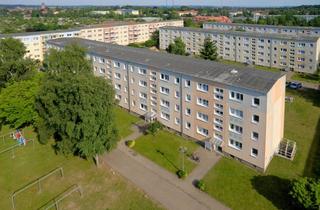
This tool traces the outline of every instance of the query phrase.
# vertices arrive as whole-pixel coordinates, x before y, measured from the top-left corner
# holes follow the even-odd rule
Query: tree
[[[203,47],[200,51],[200,57],[206,60],[216,60],[218,56],[217,49],[217,48],[214,42],[211,41],[210,38],[206,38],[204,41],[204,43]]]
[[[43,76],[39,73],[31,79],[16,82],[3,89],[0,94],[0,125],[6,124],[11,126],[9,127],[19,128],[33,123],[37,120],[38,115],[34,107],[35,105],[35,98],[39,91],[40,87],[41,77]]]
[[[10,38],[0,40],[0,88],[5,87],[6,83],[9,82],[18,81],[22,79],[27,79],[31,77],[35,71],[36,66],[35,62],[28,58],[24,58],[26,51],[24,44],[20,41],[16,39]]]
[[[180,39],[179,37],[174,40],[174,43],[170,43],[167,49],[167,53],[168,52],[172,54],[182,55],[186,55],[185,47],[186,47],[185,43],[183,42],[181,38]]]
[[[300,178],[294,181],[293,180],[291,192],[289,193],[297,204],[306,209],[319,209],[320,205],[320,182],[317,180],[312,178],[304,177],[305,178]]]
[[[97,165],[99,166],[99,161],[98,156],[106,151],[110,151],[116,143],[117,139],[117,132],[114,121],[113,112],[113,108],[115,103],[113,87],[104,79],[94,76],[89,62],[85,57],[85,51],[76,45],[66,47],[64,51],[50,51],[54,54],[49,54],[46,60],[49,61],[46,68],[47,74],[45,78],[39,94],[36,100],[36,108],[42,120],[39,123],[39,137],[43,139],[45,135],[54,135],[56,143],[55,147],[57,151],[65,155],[70,154],[78,155],[85,158],[94,158]],[[55,58],[62,58],[57,60]]]

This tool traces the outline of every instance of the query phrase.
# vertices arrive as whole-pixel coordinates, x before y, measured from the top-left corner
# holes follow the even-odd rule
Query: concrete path
[[[125,141],[135,139],[143,134],[135,126],[134,133],[126,138],[119,142],[118,147],[110,153],[104,156],[104,162],[143,190],[152,198],[162,204],[165,208],[175,210],[206,210],[210,209],[219,210],[229,209],[205,193],[201,192],[192,185],[192,183],[195,179],[199,179],[218,161],[219,157],[212,153],[199,150],[197,151],[200,157],[200,163],[188,177],[186,180],[179,180],[176,175],[164,169],[148,159],[142,156],[125,146]]]

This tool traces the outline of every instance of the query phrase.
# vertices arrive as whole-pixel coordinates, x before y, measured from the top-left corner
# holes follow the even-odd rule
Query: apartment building
[[[92,60],[95,75],[103,77],[111,82],[116,92],[115,96],[120,106],[132,112],[142,116],[152,116],[169,128],[197,140],[211,142],[217,152],[223,153],[256,167],[261,170],[265,170],[277,150],[279,144],[283,137],[285,92],[285,74],[260,71],[248,68],[240,68],[209,61],[142,49],[99,42],[76,38],[70,39],[55,39],[48,42],[49,47],[60,49],[71,43],[76,43],[88,49],[88,58]]]
[[[206,29],[226,30],[243,31],[249,32],[266,33],[275,34],[296,35],[305,35],[316,36],[320,36],[320,27],[309,27],[287,26],[266,25],[252,24],[243,24],[233,23],[213,22],[203,23],[203,28]]]
[[[183,26],[183,20],[172,20],[170,21],[165,21],[141,23],[135,22],[112,22],[101,25],[93,25],[75,29],[65,30],[48,31],[38,32],[31,32],[11,34],[0,34],[0,38],[11,37],[21,40],[25,44],[27,52],[28,57],[42,61],[46,52],[46,48],[45,41],[58,38],[63,38],[80,37],[86,39],[105,42],[109,43],[113,43],[121,45],[127,45],[131,43],[140,42],[144,42],[148,40],[151,36],[153,32],[164,26]]]
[[[201,29],[182,27],[164,27],[160,29],[160,49],[165,49],[178,37],[180,37],[186,45],[186,51],[192,54],[198,54],[202,48],[205,38],[209,38],[215,42],[217,47],[219,56],[224,59],[244,63],[277,68],[284,70],[289,70],[307,73],[315,73],[319,65],[320,53],[320,37],[306,36],[301,35],[297,36],[280,34],[265,34],[253,32],[230,31],[226,31],[210,29]]]

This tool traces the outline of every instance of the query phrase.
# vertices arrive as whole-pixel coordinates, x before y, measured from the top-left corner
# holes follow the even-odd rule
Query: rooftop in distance
[[[238,87],[266,94],[274,84],[284,74],[280,73],[263,71],[248,67],[238,67],[205,60],[182,56],[170,54],[163,52],[157,52],[146,49],[136,48],[111,44],[83,39],[77,38],[62,38],[60,39],[49,40],[47,43],[54,46],[63,47],[73,43],[78,44],[88,50],[88,53],[103,57],[108,57],[116,60],[130,62],[138,64],[155,69],[162,70],[166,70],[188,76],[200,78],[204,80],[211,81],[236,87]]]

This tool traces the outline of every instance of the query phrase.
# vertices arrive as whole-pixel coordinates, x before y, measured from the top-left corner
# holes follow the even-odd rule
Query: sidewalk
[[[199,179],[218,161],[219,157],[212,153],[208,152],[201,148],[197,151],[200,157],[200,163],[188,177],[186,180],[181,180],[177,178],[177,176],[162,168],[148,159],[142,156],[125,146],[125,141],[135,139],[141,135],[142,135],[138,128],[134,128],[134,133],[128,137],[119,142],[118,148],[109,153],[104,156],[104,162],[110,166],[132,182],[155,200],[161,203],[165,208],[175,210],[206,210],[210,209],[223,210],[228,208],[205,193],[201,192],[192,185],[192,183],[195,179]]]

